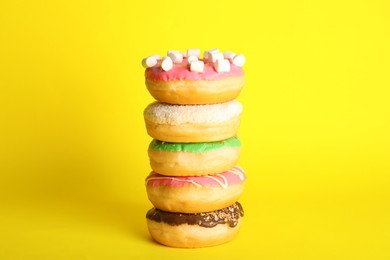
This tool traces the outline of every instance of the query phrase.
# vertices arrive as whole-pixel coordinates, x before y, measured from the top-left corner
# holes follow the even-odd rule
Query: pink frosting
[[[189,65],[184,57],[182,63],[174,63],[173,68],[168,71],[162,70],[161,65],[161,59],[155,66],[145,69],[145,78],[150,79],[154,81],[187,80],[191,81],[202,80],[217,80],[229,77],[233,77],[245,75],[242,67],[234,65],[230,60],[231,66],[230,72],[217,72],[214,68],[214,63],[205,61],[204,68],[204,72],[194,72],[189,70]]]
[[[146,178],[146,185],[151,186],[179,186],[194,185],[198,187],[209,186],[219,186],[225,188],[232,184],[242,183],[246,178],[244,171],[241,167],[235,165],[235,167],[225,172],[212,175],[202,176],[167,176],[163,175],[153,172]]]

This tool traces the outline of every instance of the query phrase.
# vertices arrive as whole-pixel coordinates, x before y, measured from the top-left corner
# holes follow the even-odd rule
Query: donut
[[[161,141],[172,142],[210,142],[223,140],[235,136],[239,126],[242,109],[241,103],[235,100],[219,104],[201,105],[175,105],[158,102],[154,102],[147,106],[144,112],[144,117],[147,133],[153,138]]]
[[[160,174],[174,176],[199,176],[211,174],[214,174],[228,170],[236,165],[240,155],[241,145],[239,138],[235,136],[221,141],[213,142],[187,143],[179,143],[165,142],[154,139],[151,142],[148,149],[148,153],[152,170]]]
[[[244,73],[242,67],[236,66],[230,59],[230,71],[220,72],[216,71],[214,63],[202,58],[204,65],[202,72],[190,71],[190,66],[187,59],[183,58],[182,62],[178,63],[174,63],[171,69],[166,71],[162,68],[160,59],[153,67],[146,68],[145,73],[145,83],[150,94],[158,101],[173,104],[204,104],[223,103],[235,99],[239,94],[245,82]]]
[[[229,170],[218,174],[202,176],[167,176],[152,172],[147,177],[145,182],[148,198],[155,207],[165,211],[191,213],[197,213],[207,211],[211,211],[226,207],[237,201],[244,189],[244,183],[246,176],[243,169],[238,165]]]
[[[159,243],[168,246],[175,247],[188,248],[205,247],[217,245],[230,241],[238,234],[244,214],[243,208],[239,202],[235,203],[227,207],[217,210],[209,212],[190,214],[169,212],[154,208],[150,209],[146,215],[148,229],[153,239]]]

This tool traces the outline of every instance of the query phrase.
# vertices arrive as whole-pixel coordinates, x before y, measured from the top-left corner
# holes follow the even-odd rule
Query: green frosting
[[[223,148],[228,147],[241,147],[240,139],[236,136],[225,140],[214,142],[210,142],[188,143],[179,143],[165,142],[153,139],[151,143],[148,148],[156,151],[162,151],[183,152],[202,153]]]

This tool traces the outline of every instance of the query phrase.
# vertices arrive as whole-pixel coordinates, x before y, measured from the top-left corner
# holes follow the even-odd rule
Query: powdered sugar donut
[[[244,73],[242,67],[237,66],[230,60],[226,61],[230,64],[230,71],[218,72],[215,68],[215,64],[207,59],[200,60],[204,63],[203,72],[195,71],[191,71],[190,66],[186,58],[183,58],[182,62],[178,63],[173,63],[171,70],[165,71],[161,65],[161,59],[156,65],[145,70],[145,82],[148,90],[153,97],[159,101],[174,104],[204,104],[223,103],[235,99],[239,94],[245,82]]]
[[[219,173],[233,168],[237,163],[241,149],[241,145],[239,137],[235,136],[221,141],[213,142],[187,143],[175,143],[159,141],[154,139],[149,145],[148,152],[151,168],[156,172],[160,174],[174,176],[199,176]]]
[[[227,207],[213,211],[193,214],[177,213],[164,211],[154,208],[148,211],[146,217],[149,231],[153,239],[162,244],[173,247],[178,247],[191,248],[212,246],[224,243],[233,239],[239,232],[244,214],[243,209],[239,201]]]
[[[166,176],[152,172],[146,179],[146,188],[149,199],[155,207],[163,210],[172,212],[195,213],[210,211],[226,207],[238,200],[243,190],[246,177],[242,168],[237,166],[227,171],[213,175],[201,176]]]
[[[144,110],[144,118],[148,134],[155,139],[168,142],[210,142],[222,140],[235,136],[239,126],[242,107],[240,102],[233,100],[226,103],[206,105],[174,105],[157,102],[151,104]]]

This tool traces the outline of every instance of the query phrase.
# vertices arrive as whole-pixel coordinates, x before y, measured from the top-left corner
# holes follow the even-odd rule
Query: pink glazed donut
[[[150,94],[158,101],[171,104],[211,104],[227,102],[236,98],[239,94],[245,82],[244,72],[241,66],[236,66],[229,58],[230,67],[229,71],[218,72],[215,68],[215,63],[205,59],[199,59],[204,63],[203,72],[191,71],[187,58],[184,57],[182,61],[177,63],[173,63],[171,69],[166,71],[162,68],[160,59],[153,67],[146,68],[145,73],[145,83]]]
[[[156,208],[166,211],[172,212],[191,213],[198,213],[216,210],[226,207],[236,202],[242,193],[246,176],[243,169],[238,165],[229,170],[218,174],[202,176],[167,176],[152,172],[146,179],[146,186],[148,198]]]

